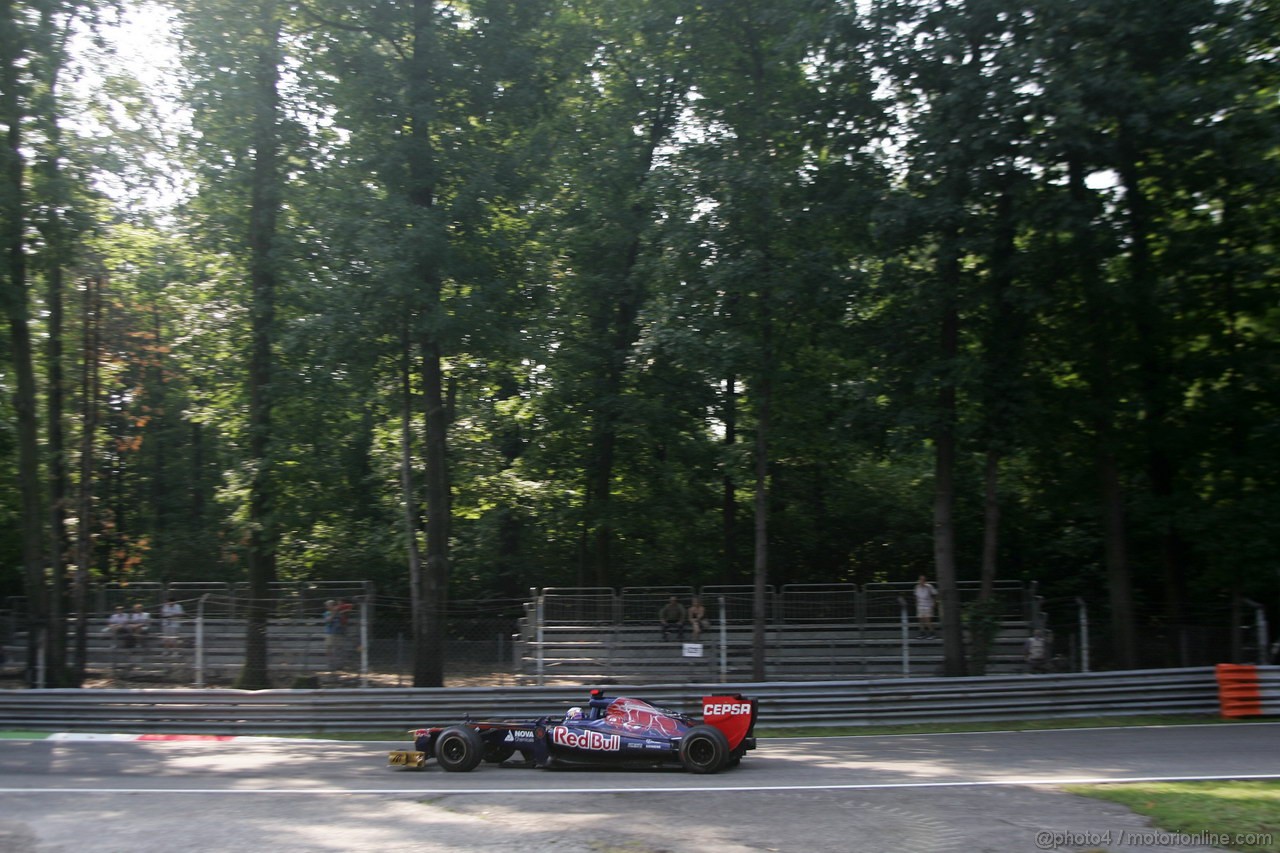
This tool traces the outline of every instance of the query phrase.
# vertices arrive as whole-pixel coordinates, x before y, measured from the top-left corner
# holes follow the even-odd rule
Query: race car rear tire
[[[682,738],[680,749],[680,760],[686,770],[696,774],[709,774],[718,772],[728,762],[730,750],[727,738],[719,729],[709,725],[695,725]]]
[[[474,730],[465,726],[457,726],[448,728],[441,732],[436,741],[434,751],[437,762],[442,769],[449,772],[469,772],[479,765],[484,753],[484,744],[479,734]]]

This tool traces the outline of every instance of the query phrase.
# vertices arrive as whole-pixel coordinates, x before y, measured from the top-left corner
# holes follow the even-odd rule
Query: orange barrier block
[[[1221,712],[1224,717],[1259,716],[1264,713],[1261,688],[1256,666],[1245,664],[1219,664],[1216,668],[1216,674],[1219,690]]]

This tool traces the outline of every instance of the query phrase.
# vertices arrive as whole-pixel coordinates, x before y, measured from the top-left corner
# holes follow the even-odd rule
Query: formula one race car
[[[562,717],[544,717],[533,720],[472,721],[412,731],[415,749],[391,751],[389,765],[421,769],[431,757],[447,772],[469,772],[483,761],[500,764],[519,752],[526,764],[546,768],[562,765],[611,765],[645,767],[676,763],[693,773],[706,774],[737,765],[747,750],[755,749],[754,725],[757,717],[757,700],[731,695],[704,697],[701,723],[685,714],[663,709],[638,699],[607,697],[599,690],[592,690],[586,709],[573,707]]]

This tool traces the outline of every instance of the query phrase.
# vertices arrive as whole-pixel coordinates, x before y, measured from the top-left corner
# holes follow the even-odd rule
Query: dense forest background
[[[523,596],[530,587],[938,580],[946,606],[957,580],[1024,579],[1051,597],[1085,597],[1098,609],[1114,664],[1131,663],[1144,625],[1195,621],[1202,609],[1258,600],[1280,618],[1280,257],[1280,9],[1273,0],[349,0],[181,0],[170,4],[70,0],[2,0],[0,15],[0,294],[9,328],[0,341],[0,592],[57,623],[86,582],[244,580],[264,599],[273,580],[361,579],[416,601],[418,649],[428,648],[449,600]],[[158,78],[130,76],[130,59],[162,44],[111,46],[127,18],[147,17],[175,35],[176,59]],[[439,683],[438,663],[421,654],[417,683]]]

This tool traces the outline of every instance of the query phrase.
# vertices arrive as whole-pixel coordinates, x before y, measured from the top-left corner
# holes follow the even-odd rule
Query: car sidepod
[[[535,762],[545,766],[558,762],[584,764],[656,764],[675,759],[678,749],[678,739],[673,739],[670,735],[612,725],[608,720],[549,722],[539,730],[542,760],[536,757]],[[540,752],[536,748],[534,756],[540,756]]]
[[[484,753],[483,760],[487,763],[500,764],[512,757],[518,751],[526,762],[533,758],[535,724],[527,724],[512,724],[492,727],[488,729],[481,728],[481,734],[484,741]]]

